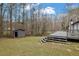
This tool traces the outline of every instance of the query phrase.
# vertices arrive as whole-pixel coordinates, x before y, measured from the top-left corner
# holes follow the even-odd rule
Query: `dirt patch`
[[[79,48],[78,47],[74,48],[79,51]]]
[[[67,49],[68,52],[72,52],[72,50],[71,49]]]

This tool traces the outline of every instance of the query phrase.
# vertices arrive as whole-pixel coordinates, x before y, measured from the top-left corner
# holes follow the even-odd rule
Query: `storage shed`
[[[21,29],[18,29],[13,31],[14,35],[14,37],[24,37],[25,35],[25,30]]]
[[[13,35],[11,36],[16,37],[25,37],[26,34],[24,26],[22,23],[13,23],[12,28]]]

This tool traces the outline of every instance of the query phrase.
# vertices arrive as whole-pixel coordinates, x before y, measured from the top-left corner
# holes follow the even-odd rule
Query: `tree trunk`
[[[10,34],[12,38],[12,6],[10,4]]]
[[[2,12],[3,2],[0,6],[0,37],[4,36],[3,35],[3,21]]]

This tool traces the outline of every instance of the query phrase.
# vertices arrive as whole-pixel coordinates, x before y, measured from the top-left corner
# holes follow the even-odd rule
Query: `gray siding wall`
[[[24,37],[25,35],[25,31],[18,30],[17,33],[18,31],[18,37]]]
[[[69,30],[73,30],[76,31],[74,30],[79,30],[79,23],[72,25],[69,26]]]
[[[79,23],[77,23],[75,24],[70,26],[69,28],[69,32],[73,35],[79,35]]]

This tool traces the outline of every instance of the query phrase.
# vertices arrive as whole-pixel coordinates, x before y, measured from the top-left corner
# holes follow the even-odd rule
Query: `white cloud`
[[[26,10],[30,10],[30,8],[31,10],[30,5],[27,5],[25,8]]]
[[[56,15],[55,8],[51,7],[47,7],[45,8],[41,8],[39,11],[38,9],[33,13],[36,14],[39,12],[42,14],[49,14]],[[41,3],[36,3],[38,4],[30,4],[32,5],[28,4],[25,9],[29,11],[31,9],[34,7],[40,6],[38,5]]]
[[[33,9],[31,8],[36,7],[40,5],[40,3],[32,3],[34,4],[30,4],[26,5],[26,8],[24,9],[28,10]]]
[[[48,14],[55,14],[55,9],[51,7],[47,7],[46,9],[45,7],[45,13]]]
[[[45,14],[51,14],[56,15],[55,8],[51,7],[48,7],[40,9],[40,13]]]
[[[39,6],[41,4],[39,3],[35,3],[30,6],[34,7]]]
[[[39,10],[37,9],[34,13],[35,14],[39,12],[40,11],[41,14],[51,14],[56,15],[55,8],[51,7],[45,7],[47,8],[43,8]],[[40,5],[40,3],[37,3],[33,4],[28,4],[25,9],[28,11],[34,7],[36,7]]]

